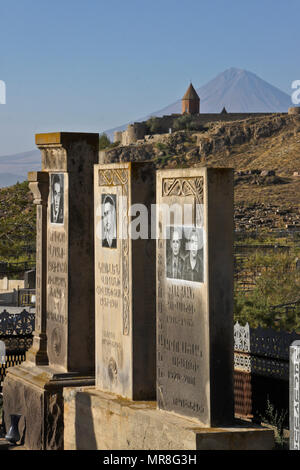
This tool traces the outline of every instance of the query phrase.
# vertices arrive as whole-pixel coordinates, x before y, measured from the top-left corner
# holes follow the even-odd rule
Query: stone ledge
[[[9,368],[6,375],[3,386],[3,406],[5,427],[8,431],[10,424],[9,414],[21,414],[22,416],[19,427],[21,439],[27,449],[34,450],[63,450],[63,415],[64,411],[63,396],[63,388],[66,386],[70,387],[83,386],[91,386],[94,382],[94,377],[68,373],[64,373],[56,370],[48,366],[37,367],[25,361],[20,365]]]
[[[93,133],[71,132],[52,132],[48,133],[35,134],[35,142],[37,146],[43,146],[59,144],[63,146],[76,141],[81,141],[83,140],[93,146],[98,147],[99,134]]]
[[[202,427],[192,419],[188,419],[156,409],[156,402],[133,402],[114,395],[102,392],[92,387],[83,387],[79,388],[64,388],[64,450],[142,450],[270,450],[274,448],[274,435],[272,430],[258,426],[256,427],[246,422],[237,421],[234,427],[210,428]]]

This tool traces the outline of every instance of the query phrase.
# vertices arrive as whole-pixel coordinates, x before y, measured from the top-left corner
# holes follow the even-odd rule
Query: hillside
[[[267,314],[272,306],[298,301],[300,280],[295,261],[300,258],[299,234],[292,233],[294,228],[300,230],[300,116],[282,114],[246,119],[242,121],[212,123],[205,126],[201,132],[183,130],[169,134],[151,136],[147,141],[141,141],[134,145],[109,148],[101,153],[101,159],[108,162],[134,160],[139,161],[153,159],[157,168],[178,168],[208,165],[234,167],[235,201],[235,226],[237,233],[235,248],[235,295],[234,318],[241,323],[249,322],[252,327],[262,326],[289,331],[300,329],[300,319],[293,309],[287,317],[285,309],[277,309],[275,313]],[[34,260],[35,230],[35,209],[28,187],[28,182],[0,190],[0,269],[3,261],[24,261]],[[282,238],[275,229],[290,228],[289,234],[285,229]]]
[[[228,112],[287,112],[289,107],[292,105],[290,96],[259,77],[250,71],[235,68],[231,68],[219,74],[214,78],[196,90],[200,98],[200,113],[220,113],[225,105]],[[39,171],[41,168],[41,155],[38,149],[12,155],[0,156],[0,187],[6,187],[19,181],[20,182],[26,179],[28,171]],[[152,116],[158,116],[169,115],[173,113],[181,113],[181,99],[186,89],[182,89],[181,94],[176,101],[158,110],[150,112],[148,115],[138,119],[133,118],[137,122],[145,121]],[[113,140],[114,135],[114,131],[126,130],[128,123],[104,132]],[[184,87],[188,86],[187,82]]]
[[[36,225],[35,227],[36,214],[35,207],[32,202],[32,195],[28,187],[28,182],[27,181],[7,188],[0,189],[0,262],[9,261],[24,261],[35,258],[35,239]]]
[[[300,117],[285,114],[252,118],[233,122],[220,122],[208,124],[202,132],[180,131],[170,135],[158,135],[147,141],[139,144],[125,147],[118,147],[107,151],[105,161],[154,159],[158,168],[171,168],[210,165],[230,167],[235,168],[235,207],[237,228],[247,229],[284,227],[293,224],[300,224],[299,202],[300,198]],[[299,172],[299,176],[294,176],[294,172]]]
[[[156,135],[146,142],[124,147],[116,147],[105,151],[105,161],[116,161],[153,159],[157,168],[175,168],[193,166],[213,165],[231,167],[235,168],[235,215],[236,229],[246,231],[291,227],[300,226],[300,117],[285,114],[246,119],[242,121],[211,123],[202,132],[180,131],[169,135]],[[32,203],[32,196],[28,188],[28,181],[6,188],[0,189],[0,260],[27,259],[34,255],[35,233],[35,207]],[[299,172],[299,176],[294,176],[294,172]]]

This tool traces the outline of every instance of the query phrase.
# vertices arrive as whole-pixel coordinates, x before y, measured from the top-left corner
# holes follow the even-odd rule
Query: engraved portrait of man
[[[203,231],[195,228],[191,228],[188,238],[187,249],[188,254],[185,259],[183,269],[183,279],[190,281],[197,282],[204,282],[204,277],[203,254]]]
[[[102,194],[102,247],[113,248],[117,248],[117,232],[116,209],[116,195],[112,194]]]
[[[181,249],[182,239],[182,231],[180,227],[171,228],[170,240],[170,244],[171,252],[167,258],[166,273],[168,278],[178,279],[182,279],[184,259],[182,255]]]
[[[50,222],[57,224],[63,224],[64,222],[64,174],[51,174],[51,211]]]

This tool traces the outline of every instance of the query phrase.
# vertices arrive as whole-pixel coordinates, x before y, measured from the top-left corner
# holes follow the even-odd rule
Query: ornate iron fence
[[[0,364],[0,390],[6,373],[6,368],[19,364],[25,360],[26,356],[26,352],[32,345],[35,320],[35,314],[24,309],[21,313],[17,313],[13,314],[8,312],[5,310],[0,313],[0,340],[5,343],[6,360],[4,364]]]
[[[289,347],[294,340],[300,340],[300,334],[294,332],[276,331],[270,328],[250,328],[248,322],[244,327],[237,322],[234,326],[234,356],[235,384],[234,390],[235,396],[235,412],[239,415],[258,418],[264,414],[268,399],[277,409],[288,410],[289,380]],[[285,305],[276,307],[286,307]]]

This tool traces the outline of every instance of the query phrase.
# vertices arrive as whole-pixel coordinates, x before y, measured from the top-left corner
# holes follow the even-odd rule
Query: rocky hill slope
[[[300,224],[300,116],[283,114],[258,117],[232,122],[220,122],[208,124],[201,132],[181,131],[168,135],[156,135],[149,139],[130,146],[118,147],[108,150],[102,155],[105,162],[154,159],[157,168],[172,168],[209,165],[231,167],[235,168],[235,207],[237,228],[250,230],[258,228],[264,228],[268,229]]]
[[[200,98],[200,107],[201,113],[220,113],[225,105],[228,112],[287,112],[289,107],[292,105],[290,96],[259,77],[255,74],[249,71],[235,68],[230,68],[221,73],[204,85],[196,89],[197,93]],[[160,116],[181,113],[181,98],[184,93],[183,89],[181,97],[176,101],[135,121],[140,122],[145,121],[152,116]],[[115,131],[124,131],[129,123],[104,132],[112,139]]]
[[[156,135],[135,145],[109,149],[101,154],[103,161],[153,160],[158,168],[174,168],[209,165],[232,167],[235,169],[235,221],[237,230],[247,231],[280,228],[300,229],[300,117],[284,114],[249,119],[228,123],[220,122],[207,125],[202,132],[181,131],[166,135]],[[28,258],[34,250],[35,234],[35,208],[32,202],[32,196],[28,188],[28,182],[0,189],[0,259]]]

